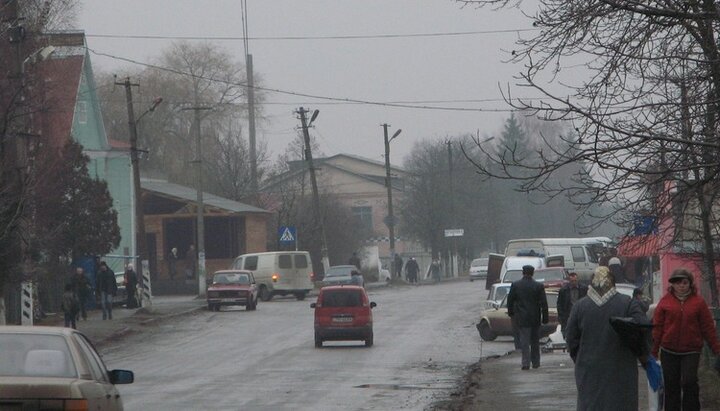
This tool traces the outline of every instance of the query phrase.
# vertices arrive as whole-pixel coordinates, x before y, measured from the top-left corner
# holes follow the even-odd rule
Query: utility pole
[[[305,145],[305,155],[308,165],[313,193],[313,204],[315,223],[320,227],[321,235],[321,258],[325,274],[330,268],[326,236],[323,220],[320,211],[320,205],[319,196],[311,148],[310,138],[308,129],[313,122],[317,117],[319,110],[314,111],[309,122],[306,120],[306,114],[310,111],[301,107],[295,112],[300,115]]]
[[[390,142],[400,134],[402,130],[398,129],[391,138],[388,138],[388,127],[391,126],[386,123],[382,124],[384,134],[385,162],[386,174],[386,183],[388,202],[387,206],[388,210],[388,215],[385,222],[389,230],[390,254],[390,273],[391,279],[395,274],[395,234],[394,229],[395,223],[393,211],[392,194],[392,186],[390,162]]]
[[[207,288],[205,272],[205,255],[204,232],[204,210],[203,187],[202,155],[201,132],[201,123],[200,110],[211,110],[211,107],[203,106],[192,106],[194,107],[183,108],[183,110],[194,110],[194,121],[196,129],[196,158],[193,162],[196,167],[196,190],[197,214],[196,218],[197,232],[197,254],[198,296],[205,297]]]
[[[255,109],[253,62],[251,53],[246,55],[247,91],[248,102],[249,140],[249,145],[251,180],[251,190],[253,198],[257,205],[258,199],[258,180],[257,169],[256,146]]]
[[[452,229],[456,229],[456,219],[454,203],[453,173],[453,163],[451,142],[448,138],[447,143],[449,176],[450,208]],[[453,277],[455,277],[456,259],[456,239],[454,235],[451,241],[450,264],[450,272]]]
[[[136,265],[142,277],[144,274],[142,270],[144,266],[143,263],[147,258],[147,250],[144,219],[143,203],[141,189],[139,165],[139,154],[137,144],[137,126],[134,114],[132,91],[133,86],[139,86],[139,84],[130,82],[130,78],[128,77],[122,82],[115,82],[115,85],[121,85],[125,87],[130,137],[131,153],[131,160],[133,179],[133,184],[135,211],[135,233],[138,261]]]

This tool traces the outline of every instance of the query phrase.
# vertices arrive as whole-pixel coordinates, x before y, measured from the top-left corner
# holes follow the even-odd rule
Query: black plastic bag
[[[615,331],[619,336],[623,344],[633,352],[638,358],[642,357],[648,353],[647,340],[647,331],[652,328],[652,324],[639,322],[631,317],[610,317],[610,324]]]

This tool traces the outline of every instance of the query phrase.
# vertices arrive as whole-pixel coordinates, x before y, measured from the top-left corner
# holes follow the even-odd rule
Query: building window
[[[78,123],[82,124],[86,124],[87,122],[87,105],[85,101],[78,101],[77,104],[76,109],[76,113],[75,113]]]
[[[353,214],[357,220],[360,227],[368,230],[372,231],[373,226],[372,215],[372,207],[352,207],[351,209]]]

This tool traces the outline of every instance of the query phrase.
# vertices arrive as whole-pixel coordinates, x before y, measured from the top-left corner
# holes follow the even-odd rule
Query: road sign
[[[444,232],[445,237],[452,237],[463,236],[464,234],[464,229],[445,229]]]
[[[291,244],[295,243],[297,237],[296,232],[296,227],[292,226],[281,226],[278,230],[279,240],[280,244]]]

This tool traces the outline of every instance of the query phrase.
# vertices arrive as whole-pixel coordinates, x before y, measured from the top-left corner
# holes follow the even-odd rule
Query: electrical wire
[[[516,111],[513,109],[490,109],[459,107],[440,107],[415,104],[393,103],[367,100],[363,99],[327,96],[273,88],[258,86],[253,86],[253,89],[273,93],[343,103],[353,103],[367,105],[424,110],[451,111],[462,112],[491,112],[510,113]],[[143,62],[128,58],[109,54],[97,51],[89,47],[85,47],[88,51],[96,55],[126,62],[159,70],[199,79],[247,88],[249,87],[247,83],[237,83],[229,81],[185,72],[171,68]]]
[[[376,39],[413,38],[436,37],[467,36],[513,33],[532,32],[541,30],[533,27],[527,29],[508,29],[475,31],[453,32],[418,33],[398,34],[356,35],[305,36],[263,36],[251,37],[244,31],[244,37],[224,36],[173,36],[151,35],[127,35],[105,34],[85,34],[89,38],[112,38],[125,39],[180,40],[221,41],[284,41],[307,40],[343,40]]]

